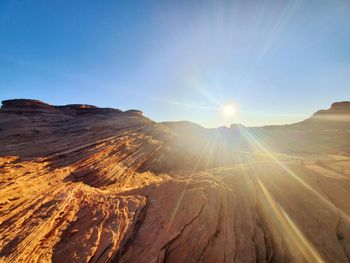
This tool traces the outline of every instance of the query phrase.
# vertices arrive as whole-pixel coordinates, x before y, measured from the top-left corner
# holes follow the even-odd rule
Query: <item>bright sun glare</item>
[[[221,111],[223,114],[225,116],[229,117],[235,114],[236,111],[234,106],[230,104],[229,104],[222,106]]]

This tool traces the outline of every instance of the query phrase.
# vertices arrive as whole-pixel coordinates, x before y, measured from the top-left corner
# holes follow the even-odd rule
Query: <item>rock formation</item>
[[[209,129],[188,122],[174,123],[157,123],[143,116],[142,112],[135,110],[128,111],[84,105],[51,106],[38,100],[4,100],[0,115],[0,262],[200,262],[350,262],[350,163],[349,102],[334,103],[330,110],[335,117],[320,120],[314,116],[329,114],[319,112],[306,121],[294,125],[254,128],[247,128],[241,125],[233,125],[229,128]]]

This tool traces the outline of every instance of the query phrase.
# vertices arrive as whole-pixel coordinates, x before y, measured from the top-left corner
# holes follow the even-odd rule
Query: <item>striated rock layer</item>
[[[38,100],[4,100],[0,115],[0,262],[252,262],[350,262],[350,162],[349,103],[333,104],[330,110],[318,112],[309,119],[294,125],[247,128],[241,125],[233,125],[229,128],[207,129],[188,122],[155,123],[136,110],[124,111],[87,105],[52,106]]]

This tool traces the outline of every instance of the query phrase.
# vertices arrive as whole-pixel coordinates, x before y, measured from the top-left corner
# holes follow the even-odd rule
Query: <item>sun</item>
[[[223,115],[229,117],[234,115],[236,111],[235,107],[231,104],[225,104],[227,105],[223,105],[221,108],[221,111]]]

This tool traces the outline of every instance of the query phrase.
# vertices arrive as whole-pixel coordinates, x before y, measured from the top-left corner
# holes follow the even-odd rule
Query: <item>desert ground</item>
[[[207,129],[191,122],[154,122],[137,110],[124,111],[78,104],[62,106],[53,106],[36,100],[8,100],[3,102],[0,114],[0,262],[260,262],[350,262],[350,102],[333,103],[329,109],[317,112],[304,121],[290,125],[255,127],[245,127],[239,124],[213,129]]]

